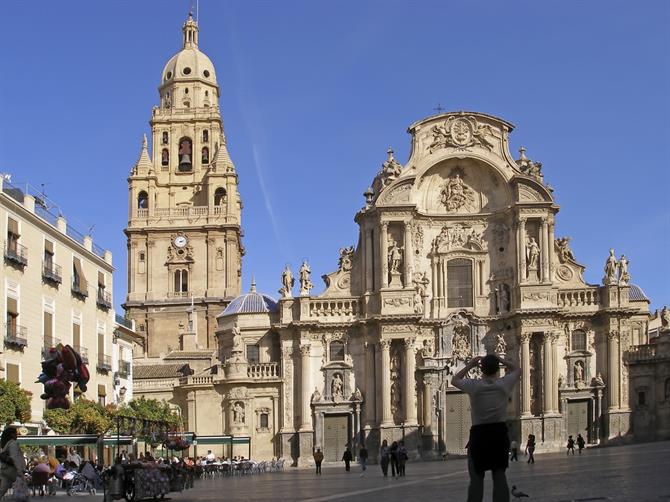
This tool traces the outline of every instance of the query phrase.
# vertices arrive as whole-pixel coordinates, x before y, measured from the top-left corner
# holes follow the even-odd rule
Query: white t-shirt
[[[484,377],[480,379],[463,379],[459,381],[453,381],[452,384],[466,393],[470,396],[471,408],[472,425],[504,422],[506,418],[506,412],[508,399],[518,379],[518,374],[510,373],[501,378],[491,377]]]

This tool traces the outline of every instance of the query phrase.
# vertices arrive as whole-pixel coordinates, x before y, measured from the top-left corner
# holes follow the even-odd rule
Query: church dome
[[[198,45],[198,24],[193,19],[190,13],[189,17],[183,26],[183,48],[171,58],[166,64],[162,72],[161,85],[166,85],[174,82],[199,80],[215,86],[217,85],[215,69],[213,64],[209,57],[199,50]]]
[[[262,313],[276,313],[278,308],[277,301],[270,296],[256,291],[255,281],[252,281],[251,290],[247,293],[239,296],[232,300],[230,304],[226,308],[218,317],[241,314]]]

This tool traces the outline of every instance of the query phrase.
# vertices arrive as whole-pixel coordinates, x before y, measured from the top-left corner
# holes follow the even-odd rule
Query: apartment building
[[[18,383],[32,394],[32,421],[39,425],[46,403],[41,399],[42,387],[36,380],[41,370],[41,362],[45,351],[59,342],[72,345],[88,364],[91,377],[86,392],[74,387],[70,397],[75,400],[80,396],[103,403],[111,402],[120,395],[114,384],[120,380],[112,363],[113,347],[117,325],[112,301],[113,283],[112,253],[95,245],[90,236],[82,234],[68,224],[56,205],[30,186],[14,186],[6,175],[0,179],[0,231],[3,237],[3,263],[0,269],[0,283],[3,289],[0,300],[0,307],[5,310],[5,328],[3,341],[0,347],[0,378]],[[124,361],[132,361],[132,356],[125,356]]]

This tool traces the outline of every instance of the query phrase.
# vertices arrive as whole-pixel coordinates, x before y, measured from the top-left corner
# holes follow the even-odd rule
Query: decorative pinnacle
[[[393,158],[394,151],[390,145],[387,151],[388,159],[389,161],[393,160],[394,156]]]
[[[143,149],[147,149],[148,147],[148,143],[146,133],[143,136],[143,143],[142,145]]]
[[[520,156],[520,160],[527,160],[527,158],[525,154],[526,150],[525,147],[521,146],[518,151],[519,151]]]
[[[251,293],[255,293],[256,291],[256,283],[255,278],[252,274],[252,278],[250,291]]]

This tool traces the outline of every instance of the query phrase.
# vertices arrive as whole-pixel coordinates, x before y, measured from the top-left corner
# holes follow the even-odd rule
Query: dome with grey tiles
[[[241,314],[264,313],[275,313],[278,309],[277,301],[269,295],[257,292],[255,281],[252,281],[251,287],[249,293],[241,295],[235,298],[218,317]]]
[[[629,301],[645,301],[649,302],[649,299],[640,287],[634,284],[630,284],[629,295]]]

